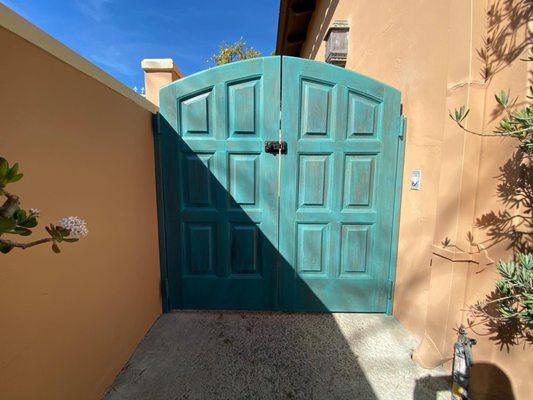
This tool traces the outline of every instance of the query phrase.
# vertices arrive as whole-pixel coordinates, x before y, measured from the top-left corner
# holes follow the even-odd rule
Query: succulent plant
[[[4,196],[6,200],[0,208],[0,253],[9,253],[12,249],[17,248],[24,249],[38,245],[47,243],[51,243],[52,250],[56,253],[60,253],[59,243],[65,242],[70,243],[78,241],[80,236],[86,236],[88,232],[85,221],[80,218],[74,216],[63,218],[56,224],[50,224],[44,228],[49,236],[44,238],[29,242],[20,242],[8,239],[6,235],[30,236],[33,232],[33,228],[37,227],[40,214],[39,209],[31,208],[27,211],[22,208],[19,196],[11,193],[6,190],[7,186],[20,180],[24,176],[19,171],[19,166],[17,162],[11,166],[5,158],[0,157],[0,196]]]

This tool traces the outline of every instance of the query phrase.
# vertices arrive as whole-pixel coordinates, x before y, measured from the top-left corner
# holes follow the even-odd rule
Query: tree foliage
[[[501,277],[496,283],[495,291],[484,301],[479,302],[469,308],[474,317],[480,317],[490,325],[496,326],[498,331],[506,331],[511,332],[511,337],[521,336],[531,340],[533,323],[533,254],[516,252],[514,261],[506,262],[500,261],[497,266],[498,271]],[[518,146],[527,162],[527,168],[531,168],[531,158],[533,154],[533,108],[531,104],[533,97],[533,86],[530,85],[526,97],[527,101],[525,105],[519,107],[515,107],[517,100],[510,100],[510,91],[500,90],[494,98],[505,114],[493,131],[492,135],[488,135],[470,130],[465,127],[464,122],[470,111],[464,104],[449,114],[451,119],[465,132],[483,136],[508,136],[519,140]],[[526,209],[527,219],[531,219],[531,210],[527,205],[531,205],[530,194],[525,193],[519,201],[526,203]],[[533,50],[530,50],[529,56],[521,61],[533,62]],[[521,188],[512,188],[512,193],[520,193]],[[449,241],[444,241],[443,246],[450,245]],[[518,180],[513,183],[518,184]]]
[[[506,115],[499,123],[493,132],[493,135],[514,137],[519,140],[519,148],[527,154],[533,155],[533,107],[530,100],[533,100],[533,86],[529,85],[529,92],[526,96],[529,104],[517,109],[513,109],[516,101],[511,101],[509,91],[502,90],[495,95],[495,99]],[[462,106],[449,113],[450,117],[455,121],[460,128],[467,132],[479,135],[486,136],[485,134],[472,131],[466,128],[463,122],[468,115],[470,111],[464,104]],[[533,62],[533,50],[531,50],[528,56],[524,61]]]
[[[222,43],[219,47],[219,52],[211,56],[210,60],[216,65],[221,65],[226,64],[237,61],[260,57],[262,56],[261,52],[252,47],[248,47],[242,37],[234,43]]]
[[[533,255],[518,253],[516,259],[508,262],[500,261],[497,266],[498,271],[500,275],[500,279],[496,281],[496,287],[495,292],[490,300],[482,301],[478,302],[472,309],[473,313],[491,321],[496,322],[501,325],[508,325],[512,327],[518,327],[523,337],[531,337],[531,333],[533,325]]]

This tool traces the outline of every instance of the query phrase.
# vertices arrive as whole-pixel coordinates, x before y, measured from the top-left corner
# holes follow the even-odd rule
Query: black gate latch
[[[281,154],[287,154],[287,143],[284,141],[265,141],[265,151],[266,153],[277,154],[281,151]]]

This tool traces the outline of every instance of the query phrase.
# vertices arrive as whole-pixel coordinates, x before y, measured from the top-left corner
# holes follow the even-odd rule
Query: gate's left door
[[[280,99],[280,57],[266,57],[214,68],[189,76],[161,89],[160,94],[159,146],[164,206],[166,260],[170,308],[235,309],[274,309],[277,305],[276,269],[278,236],[278,157],[263,152],[265,140],[278,140]]]

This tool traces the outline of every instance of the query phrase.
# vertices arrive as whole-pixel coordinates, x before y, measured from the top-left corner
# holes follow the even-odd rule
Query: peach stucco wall
[[[22,251],[16,249],[7,255],[0,255],[0,398],[12,400],[23,399],[98,399],[113,380],[161,310],[153,149],[150,111],[128,98],[6,29],[0,27],[0,155],[11,161],[20,163],[24,178],[8,188],[21,196],[24,208],[35,207],[42,211],[41,224],[35,231],[34,237],[42,235],[43,225],[68,215],[79,215],[87,220],[90,234],[78,243],[62,245],[62,254],[55,255],[47,245]]]
[[[414,353],[415,360],[428,368],[445,363],[453,353],[454,328],[466,321],[465,307],[482,298],[492,290],[497,275],[493,261],[512,257],[506,239],[479,254],[466,239],[468,232],[472,232],[476,242],[488,247],[494,240],[489,233],[490,227],[476,227],[476,218],[505,209],[498,196],[499,170],[515,153],[517,142],[510,138],[483,137],[464,133],[448,118],[448,110],[466,103],[472,110],[467,122],[469,129],[490,134],[500,114],[492,93],[510,88],[522,105],[527,86],[527,64],[521,61],[532,38],[527,31],[527,0],[498,1],[486,0],[407,1],[403,0],[319,0],[300,56],[323,61],[325,49],[324,35],[334,20],[348,20],[350,25],[347,67],[401,89],[403,109],[408,120],[394,312],[399,321],[420,340],[421,345]],[[474,398],[506,398],[511,390],[518,399],[525,399],[533,390],[530,377],[531,349],[523,344],[503,348],[481,326],[469,333],[480,341],[474,350],[476,362],[484,367],[474,371]],[[409,191],[409,173],[415,169],[422,169],[422,191]],[[480,60],[477,50],[486,49],[482,37],[489,37],[489,60]],[[442,249],[441,242],[447,237],[461,249]],[[486,80],[481,72],[487,65],[493,66],[494,73]],[[505,389],[507,378],[513,387],[504,394],[498,392],[498,387]]]

